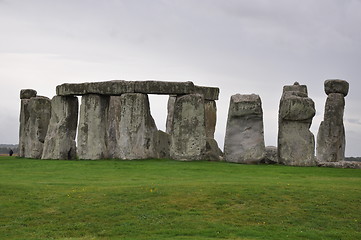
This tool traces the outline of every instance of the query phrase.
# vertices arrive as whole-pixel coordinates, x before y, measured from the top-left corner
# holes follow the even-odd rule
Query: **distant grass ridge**
[[[6,157],[0,157],[0,235],[2,239],[278,239],[361,239],[361,171],[357,169],[344,169],[309,167],[292,167],[273,165],[245,165],[220,162],[182,162],[170,160],[153,160],[119,161],[114,160],[82,161],[35,160]]]

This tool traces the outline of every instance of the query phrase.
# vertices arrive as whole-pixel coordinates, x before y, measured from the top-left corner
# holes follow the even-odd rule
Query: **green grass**
[[[118,161],[108,160],[88,161],[31,160],[7,157],[0,157],[0,239],[179,239],[347,239],[361,239],[361,171],[356,169],[342,169],[307,167],[291,167],[272,165],[244,165],[219,162],[182,162],[166,160]]]

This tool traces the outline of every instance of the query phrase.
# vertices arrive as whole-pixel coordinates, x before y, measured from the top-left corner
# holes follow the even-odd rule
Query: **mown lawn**
[[[219,162],[182,162],[166,160],[117,161],[113,160],[85,161],[30,160],[13,157],[0,157],[0,239],[179,239],[348,239],[361,239],[361,170],[308,167],[291,167],[272,165],[244,165]]]

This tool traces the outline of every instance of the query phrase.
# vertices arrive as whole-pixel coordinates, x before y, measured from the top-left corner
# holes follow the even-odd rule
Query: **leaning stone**
[[[109,97],[93,94],[83,95],[81,102],[82,101],[80,109],[80,118],[79,122],[77,142],[78,148],[78,155],[79,159],[87,159],[92,160],[99,159],[103,159],[108,157],[107,148],[107,139],[106,128],[107,120],[106,115],[109,103]]]
[[[193,82],[190,81],[186,82],[176,82],[156,81],[136,81],[135,83],[134,81],[135,87],[134,93],[155,94],[164,94],[171,95],[188,94],[192,92],[193,92],[194,86]]]
[[[43,151],[43,147],[47,131],[51,115],[51,103],[50,98],[37,96],[30,99],[28,104],[29,116],[29,128],[25,131],[29,131],[26,134],[27,137],[26,142],[27,147],[25,151],[25,158],[32,158],[41,159]]]
[[[309,130],[315,113],[314,102],[306,96],[307,88],[295,91],[300,86],[305,86],[297,84],[290,86],[285,86],[280,102],[279,115],[278,149],[278,162],[285,165],[300,166],[315,166],[316,163],[314,155],[315,143],[313,133]]]
[[[51,102],[51,109],[52,109],[50,122],[44,144],[42,159],[76,159],[76,144],[75,140],[78,118],[78,97],[69,96],[65,97],[61,96],[54,96]]]
[[[218,100],[219,96],[219,88],[211,87],[197,86],[193,87],[195,88],[194,93],[202,94],[203,95],[205,100],[211,100],[209,101]]]
[[[244,95],[236,94],[231,97],[228,116],[224,148],[224,159],[229,162],[244,163],[259,163],[264,159],[265,155],[264,133],[263,128],[263,114],[260,97],[254,94],[248,95]]]
[[[321,123],[319,129],[317,137],[317,157],[318,161],[323,162],[332,162],[343,161],[345,156],[345,133],[343,121],[344,107],[345,104],[344,95],[340,93],[330,93],[327,98],[325,106],[324,119]]]
[[[213,138],[208,138],[207,136],[206,141],[206,151],[204,155],[204,160],[213,161],[222,161],[223,159],[223,153],[219,147],[217,141]]]
[[[120,121],[118,127],[118,132],[117,144],[119,151],[117,158],[124,159],[141,159],[156,158],[158,157],[157,148],[157,139],[158,131],[153,118],[150,112],[148,96],[146,94],[134,93],[120,95],[120,104],[121,108],[120,113]]]
[[[331,93],[338,93],[343,94],[344,97],[347,96],[349,89],[349,84],[348,82],[344,80],[334,79],[329,79],[331,80],[326,80],[324,83],[325,92],[328,96]]]
[[[174,107],[173,126],[170,133],[171,137],[170,155],[172,159],[188,161],[195,160],[202,160],[203,156],[206,151],[206,134],[204,116],[204,100],[203,95],[197,94],[188,94],[190,95],[178,96],[175,100]]]
[[[20,92],[20,99],[29,99],[33,97],[36,97],[37,93],[37,91],[32,89],[22,89]]]

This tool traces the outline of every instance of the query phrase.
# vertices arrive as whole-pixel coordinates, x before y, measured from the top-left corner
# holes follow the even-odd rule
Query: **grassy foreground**
[[[109,160],[85,161],[30,160],[11,157],[0,157],[0,239],[241,239],[361,239],[361,171],[356,169],[340,169],[309,167],[294,167],[262,165],[243,165],[218,162],[182,162],[166,160],[118,161]]]

